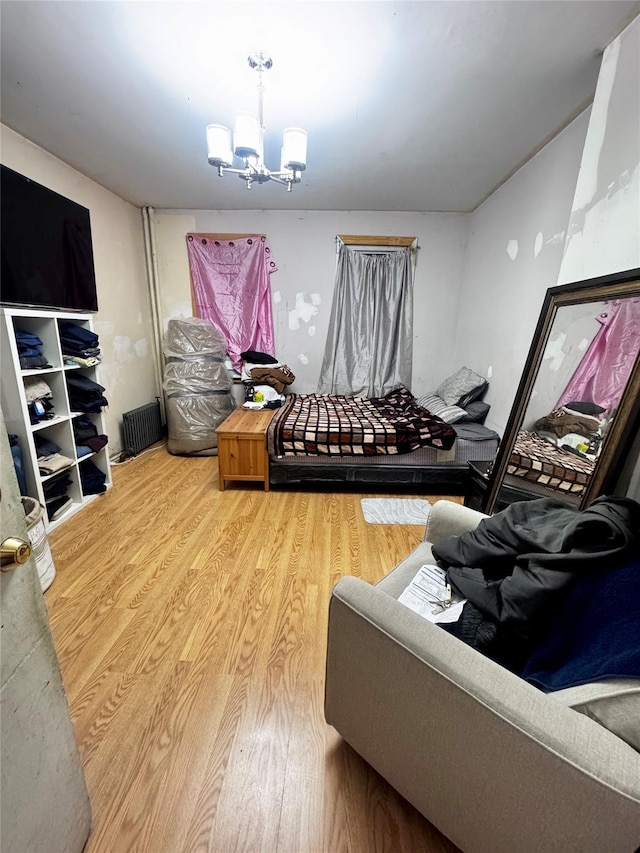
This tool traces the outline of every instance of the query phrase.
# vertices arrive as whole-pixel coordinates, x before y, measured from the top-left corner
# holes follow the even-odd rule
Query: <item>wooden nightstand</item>
[[[216,429],[217,439],[219,471],[219,488],[224,491],[227,480],[254,481],[263,482],[265,491],[269,491],[269,460],[266,448],[266,430],[272,418],[277,410],[272,409],[250,410],[239,407]]]
[[[464,501],[464,505],[476,510],[483,511],[484,500],[486,491],[489,481],[489,476],[488,471],[492,463],[491,461],[472,461],[467,463],[469,467],[469,479]]]

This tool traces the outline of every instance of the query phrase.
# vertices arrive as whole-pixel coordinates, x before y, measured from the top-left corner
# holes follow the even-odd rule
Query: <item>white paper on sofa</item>
[[[446,573],[438,566],[425,564],[419,570],[410,583],[399,597],[398,601],[425,618],[434,623],[450,623],[458,620],[466,600],[452,593],[446,579]]]

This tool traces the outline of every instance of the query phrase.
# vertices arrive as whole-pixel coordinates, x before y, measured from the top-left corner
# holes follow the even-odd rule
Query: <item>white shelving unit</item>
[[[69,321],[93,331],[93,315],[6,307],[2,309],[1,338],[1,365],[2,371],[1,392],[2,408],[8,433],[18,435],[22,452],[28,495],[45,504],[44,484],[60,475],[66,475],[72,480],[67,492],[73,503],[63,515],[49,523],[45,512],[46,525],[51,530],[100,495],[82,493],[81,466],[89,460],[106,475],[105,484],[108,490],[111,485],[108,444],[99,451],[78,459],[73,428],[74,419],[86,413],[71,411],[66,379],[69,372],[78,371],[99,384],[98,367],[68,366],[64,364],[59,328],[59,321]],[[54,417],[35,424],[31,423],[25,389],[25,379],[34,376],[44,380],[51,389]],[[38,434],[60,445],[62,455],[74,460],[71,466],[53,475],[42,476],[39,471],[35,438]],[[15,334],[16,328],[32,333],[42,340],[41,350],[51,367],[47,368],[26,370],[21,369]],[[85,415],[95,424],[98,434],[105,434],[104,420],[102,412]]]

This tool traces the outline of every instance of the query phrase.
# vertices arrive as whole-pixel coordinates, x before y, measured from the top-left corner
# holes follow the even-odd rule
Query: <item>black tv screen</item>
[[[6,305],[89,312],[97,311],[98,307],[89,210],[5,166],[0,166],[1,279],[0,286],[0,301]]]

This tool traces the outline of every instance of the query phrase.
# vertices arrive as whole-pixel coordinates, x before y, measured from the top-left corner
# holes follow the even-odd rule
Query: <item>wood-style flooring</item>
[[[173,457],[161,446],[113,470],[114,488],[49,535],[58,575],[45,596],[92,804],[93,828],[85,853],[342,853],[452,852],[455,848],[340,739],[322,715],[328,601],[333,583],[347,573],[375,582],[421,539],[421,527],[366,524],[359,505],[364,493],[274,490],[266,493],[257,485],[230,484],[224,493],[218,490],[217,459]]]

